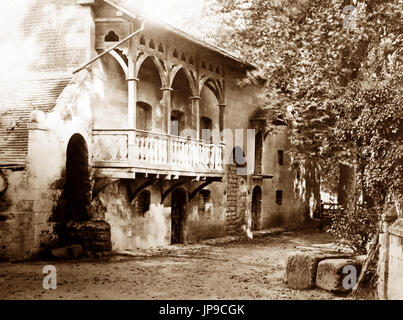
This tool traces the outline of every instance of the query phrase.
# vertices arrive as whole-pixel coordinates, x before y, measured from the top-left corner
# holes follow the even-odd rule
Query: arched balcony
[[[138,172],[157,174],[200,176],[224,176],[223,157],[224,146],[220,140],[202,139],[203,130],[223,130],[222,118],[223,94],[219,81],[205,76],[200,76],[181,65],[171,65],[160,58],[147,52],[140,52],[134,61],[129,56],[125,62],[121,55],[111,54],[103,61],[103,68],[106,74],[112,72],[119,73],[119,79],[126,78],[127,109],[124,113],[121,104],[116,105],[112,98],[108,101],[108,113],[102,113],[102,126],[97,126],[97,121],[93,132],[94,144],[93,159],[93,166],[105,170],[113,169],[115,177],[117,171]],[[117,118],[113,111],[119,107],[119,119],[123,113],[125,120],[120,122],[116,121],[108,127],[109,119]],[[119,82],[119,92],[124,92]],[[104,87],[109,85],[104,82]]]

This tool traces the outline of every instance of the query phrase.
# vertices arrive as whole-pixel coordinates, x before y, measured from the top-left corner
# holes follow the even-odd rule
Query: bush
[[[340,240],[341,240],[358,254],[366,254],[368,244],[376,234],[379,225],[380,211],[376,208],[369,208],[369,209],[355,206],[354,208],[338,211],[332,218],[332,222],[328,232],[334,235]]]

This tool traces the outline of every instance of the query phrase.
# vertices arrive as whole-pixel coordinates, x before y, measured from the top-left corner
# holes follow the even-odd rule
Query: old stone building
[[[30,257],[66,237],[67,229],[81,224],[110,227],[112,250],[122,250],[190,242],[243,232],[249,224],[255,230],[281,225],[291,227],[300,225],[317,202],[319,190],[312,187],[316,177],[314,171],[306,167],[291,170],[286,126],[279,126],[279,133],[268,135],[261,118],[254,116],[258,104],[259,83],[241,88],[238,83],[254,70],[254,66],[175,28],[152,21],[145,21],[115,0],[26,0],[16,27],[10,30],[9,41],[15,45],[7,59],[17,55],[19,72],[12,72],[0,82],[0,258],[16,260]],[[96,57],[111,47],[115,48],[102,56]]]

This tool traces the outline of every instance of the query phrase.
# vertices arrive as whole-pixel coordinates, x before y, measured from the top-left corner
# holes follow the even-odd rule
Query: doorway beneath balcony
[[[184,243],[185,239],[185,235],[184,233],[186,212],[187,194],[185,190],[181,188],[177,188],[179,189],[174,190],[172,194],[171,205],[171,244]]]

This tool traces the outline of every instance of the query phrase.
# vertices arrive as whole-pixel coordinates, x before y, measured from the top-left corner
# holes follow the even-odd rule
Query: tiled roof
[[[28,149],[28,126],[31,112],[36,109],[41,111],[48,112],[54,107],[57,99],[71,79],[65,78],[46,79],[17,81],[4,81],[0,82],[0,166],[25,166]]]

